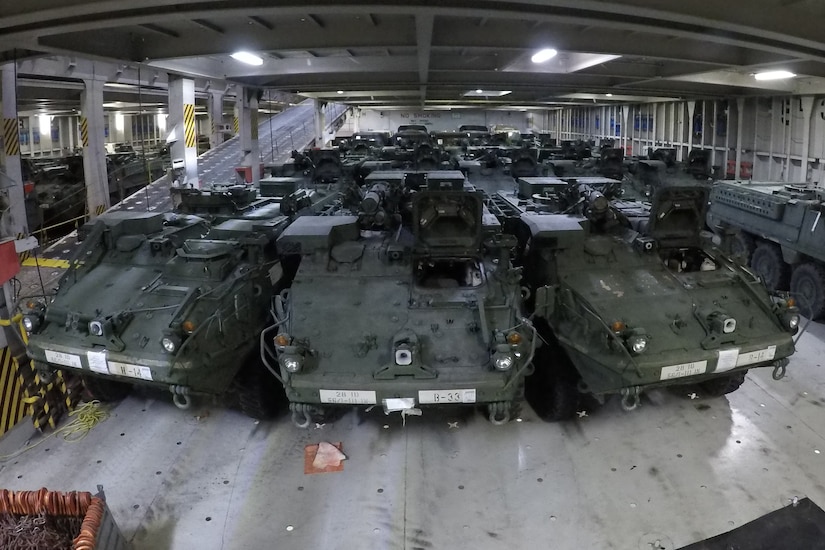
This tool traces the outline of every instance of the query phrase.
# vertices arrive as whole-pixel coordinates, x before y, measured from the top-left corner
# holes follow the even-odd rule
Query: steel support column
[[[739,180],[741,176],[742,148],[742,139],[744,119],[744,115],[745,99],[740,97],[736,99],[737,111],[737,133],[736,137],[735,168],[735,172],[734,179]],[[754,129],[754,135],[756,132]]]
[[[0,236],[15,236],[20,233],[27,234],[28,230],[20,157],[19,130],[17,115],[16,86],[16,79],[15,68],[13,64],[7,64],[2,67],[2,85],[0,89],[0,101],[2,105],[2,125],[0,129],[3,148],[0,152],[0,164],[6,177],[0,179],[0,195],[7,204],[2,206],[9,211],[0,214]]]
[[[171,155],[174,166],[182,160],[184,167],[184,175],[182,183],[195,188],[200,188],[197,166],[197,133],[195,125],[195,111],[194,80],[169,75],[169,96],[168,100],[169,110],[168,125],[171,129],[170,139],[171,143]]]
[[[209,109],[210,131],[210,147],[214,148],[224,142],[224,134],[221,128],[223,124],[223,105],[224,91],[209,90]]]
[[[325,121],[325,115],[324,108],[327,103],[316,99],[314,104],[315,108],[314,112],[315,134],[315,146],[319,148],[324,147],[324,133],[326,124]]]
[[[257,184],[260,178],[260,174],[259,167],[261,162],[260,157],[258,137],[258,91],[254,89],[243,88],[239,94],[240,133],[241,139],[242,160],[241,165],[251,167],[252,183]]]
[[[81,136],[83,152],[84,175],[87,195],[87,210],[90,217],[95,217],[110,207],[109,188],[106,161],[106,152],[104,142],[104,130],[103,87],[106,80],[88,79],[84,81],[84,89],[81,95]]]

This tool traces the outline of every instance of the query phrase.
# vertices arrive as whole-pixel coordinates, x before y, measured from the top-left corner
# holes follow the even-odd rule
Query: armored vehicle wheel
[[[700,387],[709,397],[719,397],[737,391],[744,381],[747,371],[743,371],[717,377],[700,383]]]
[[[784,262],[780,248],[772,243],[764,242],[756,246],[752,256],[750,265],[769,290],[784,290],[788,288],[789,274],[789,266]]]
[[[733,257],[745,265],[750,265],[751,259],[756,247],[755,239],[750,234],[740,231],[732,237],[730,244],[730,250]]]
[[[280,398],[284,393],[283,387],[279,384],[273,375],[267,371],[259,361],[252,361],[239,374],[235,386],[238,396],[238,402],[241,410],[246,416],[259,420],[272,419],[277,413],[282,399]]]
[[[580,395],[576,384],[551,368],[546,368],[550,363],[546,363],[527,381],[526,397],[538,416],[544,420],[554,422],[569,419],[575,416],[578,406]]]
[[[803,263],[795,268],[792,274],[790,284],[790,291],[792,296],[798,302],[801,313],[813,319],[819,319],[825,316],[825,267],[812,263]]]
[[[87,394],[93,399],[103,402],[109,402],[122,400],[129,394],[132,388],[131,384],[106,379],[98,377],[87,376],[83,376],[82,379]]]

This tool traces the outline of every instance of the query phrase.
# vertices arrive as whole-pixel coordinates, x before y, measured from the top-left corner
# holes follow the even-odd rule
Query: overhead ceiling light
[[[476,89],[474,90],[469,90],[462,95],[465,97],[483,97],[487,98],[492,97],[500,97],[512,93],[512,90],[488,90]]]
[[[613,97],[613,94],[611,93],[606,93],[605,96],[608,97]]]
[[[796,74],[783,70],[776,70],[774,71],[768,71],[757,73],[753,75],[756,80],[764,81],[769,80],[776,80],[783,79],[792,78],[796,76]]]
[[[263,59],[256,55],[249,52],[243,51],[237,51],[239,52],[232,53],[231,57],[236,60],[250,65],[259,66],[263,64]]]
[[[339,90],[338,89],[337,94],[342,94],[344,93],[343,90]]]
[[[532,63],[543,63],[551,59],[557,55],[557,50],[549,48],[537,51],[531,58]]]

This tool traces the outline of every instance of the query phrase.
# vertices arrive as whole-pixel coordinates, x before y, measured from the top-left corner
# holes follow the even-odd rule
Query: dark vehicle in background
[[[796,183],[737,181],[719,181],[714,184],[711,194],[711,203],[707,220],[709,226],[720,235],[740,261],[750,266],[770,289],[789,290],[803,314],[814,319],[825,319],[825,220],[821,220],[825,204],[825,190],[804,182]]]
[[[490,144],[491,140],[491,134],[488,127],[481,125],[461,125],[458,130],[461,133],[465,135],[468,140],[468,144],[472,146],[482,146]]]

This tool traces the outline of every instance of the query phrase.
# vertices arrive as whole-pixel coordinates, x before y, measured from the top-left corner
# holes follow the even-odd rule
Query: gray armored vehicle
[[[654,197],[652,209],[641,203],[623,202],[611,204],[607,197],[586,185],[578,188],[560,195],[559,200],[581,205],[579,215],[530,212],[510,196],[498,195],[502,214],[520,213],[516,231],[522,246],[520,256],[526,284],[532,296],[529,305],[539,331],[551,345],[539,349],[535,360],[536,372],[527,387],[539,395],[530,401],[542,416],[555,420],[570,417],[577,409],[579,394],[591,394],[600,399],[609,394],[622,394],[622,407],[629,411],[637,406],[642,391],[659,386],[697,384],[704,395],[723,395],[739,388],[749,368],[773,367],[775,379],[781,378],[794,348],[792,336],[797,330],[800,315],[787,296],[771,296],[753,273],[739,266],[701,236],[709,190],[698,186],[662,188]]]
[[[230,192],[189,192],[180,194],[181,210],[199,212],[210,219],[188,214],[117,212],[104,214],[82,228],[84,238],[50,305],[36,305],[25,312],[24,323],[30,332],[28,353],[45,378],[59,369],[70,375],[80,375],[91,396],[106,401],[122,398],[133,385],[149,385],[170,390],[178,407],[189,408],[192,396],[225,394],[230,389],[236,390],[241,409],[257,419],[271,414],[279,391],[276,380],[262,367],[258,354],[260,332],[271,323],[272,298],[284,284],[274,242],[291,218],[280,214],[276,199],[245,201],[246,190],[234,189]]]
[[[790,290],[791,296],[797,301],[802,313],[813,319],[825,319],[825,221],[820,220],[825,202],[825,190],[803,183],[799,183],[726,181],[716,183],[711,194],[711,204],[708,214],[708,225],[723,237],[742,262],[748,263],[770,289]]]
[[[300,261],[291,288],[281,293],[277,307],[278,327],[267,334],[264,356],[283,381],[296,424],[303,427],[338,406],[381,405],[386,412],[399,411],[403,416],[420,413],[420,406],[473,404],[484,406],[492,423],[506,423],[518,410],[523,391],[523,380],[530,368],[535,343],[533,327],[523,318],[521,307],[520,271],[511,266],[509,253],[516,240],[501,232],[499,221],[484,208],[482,193],[466,186],[461,172],[406,173],[401,180],[376,181],[363,190],[360,203],[349,215],[298,218],[278,239],[278,251],[284,257]]]

